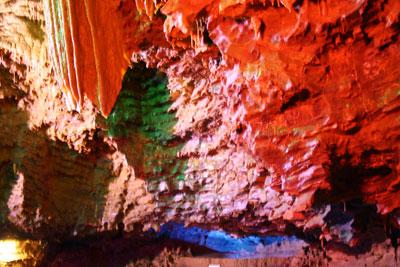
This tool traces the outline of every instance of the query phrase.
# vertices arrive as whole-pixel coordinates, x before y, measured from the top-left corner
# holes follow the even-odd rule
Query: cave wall
[[[373,232],[366,234],[367,229],[382,228],[386,217],[396,219],[399,206],[399,133],[400,57],[398,40],[400,4],[396,1],[224,1],[156,1],[158,5],[124,0],[110,1],[108,19],[113,18],[123,24],[116,30],[124,39],[123,45],[104,49],[108,52],[121,49],[129,55],[132,70],[127,72],[111,62],[120,60],[102,55],[100,61],[110,74],[80,79],[83,84],[109,79],[118,72],[121,89],[110,85],[109,96],[94,102],[99,96],[92,84],[78,89],[65,87],[51,59],[47,14],[40,0],[0,0],[0,85],[1,97],[0,182],[5,189],[0,199],[1,227],[16,227],[21,231],[44,237],[83,235],[116,229],[122,225],[126,231],[137,232],[151,228],[157,229],[167,221],[176,221],[243,234],[261,234],[305,231],[312,236],[354,246],[365,239],[377,239]],[[125,86],[138,93],[138,79],[146,72],[143,63],[149,68],[157,69],[167,75],[169,93],[168,108],[161,108],[154,118],[174,117],[167,130],[173,150],[172,162],[184,162],[181,172],[173,172],[165,179],[152,179],[143,166],[151,159],[145,157],[146,148],[153,152],[155,139],[144,140],[138,128],[151,122],[150,111],[138,113],[130,125],[130,111],[124,111],[128,124],[121,127],[134,129],[126,136],[110,135],[110,119],[119,109],[117,96],[124,97]],[[70,34],[88,55],[88,61],[79,61],[83,73],[98,68],[90,64],[91,47],[85,38]],[[98,18],[102,13],[94,8],[88,16]],[[97,22],[108,30],[116,25]],[[157,99],[149,93],[149,102]],[[160,154],[159,159],[172,157]]]

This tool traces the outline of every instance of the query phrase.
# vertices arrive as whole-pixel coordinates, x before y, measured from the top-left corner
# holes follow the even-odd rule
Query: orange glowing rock
[[[37,266],[38,262],[40,262],[43,257],[46,246],[45,242],[39,241],[29,240],[7,239],[0,239],[0,266]]]
[[[201,1],[197,0],[192,0],[187,2],[181,1],[169,1],[161,8],[161,12],[167,16],[167,17],[164,23],[164,30],[166,39],[172,44],[177,46],[184,47],[189,47],[190,46],[183,41],[180,41],[190,36],[192,42],[191,46],[193,47],[202,46],[202,40],[199,39],[199,32],[202,31],[200,28],[204,27],[204,23],[199,19],[198,13],[206,7],[216,1],[211,0],[205,0]]]
[[[129,64],[129,54],[124,43],[123,18],[117,15],[120,2],[115,0],[105,1],[86,0],[82,1],[66,0],[44,0],[47,32],[49,40],[52,61],[59,82],[71,92],[75,103],[81,104],[85,94],[100,109],[103,115],[107,116],[111,111],[121,88],[121,84],[124,73]]]

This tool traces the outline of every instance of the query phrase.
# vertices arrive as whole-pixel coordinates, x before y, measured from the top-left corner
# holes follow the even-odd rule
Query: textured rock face
[[[80,35],[65,34],[66,48],[74,37],[82,47],[75,54],[91,55],[84,59],[76,57],[76,70],[94,79],[74,77],[76,83],[88,84],[79,89],[70,85],[67,89],[81,102],[78,112],[69,102],[58,81],[65,78],[50,60],[48,50],[55,31],[45,31],[45,17],[50,15],[39,1],[0,1],[0,90],[1,94],[0,117],[0,184],[5,185],[0,200],[1,223],[42,237],[81,235],[123,227],[127,231],[139,231],[152,227],[156,229],[166,221],[176,221],[224,229],[234,233],[266,233],[302,230],[306,236],[355,246],[361,241],[382,239],[383,216],[389,217],[389,230],[399,226],[397,210],[400,206],[399,141],[400,50],[398,41],[400,4],[397,0],[381,1],[188,1],[112,1],[107,20],[125,23],[114,31],[124,40],[123,50],[131,53],[132,71],[126,72],[119,99],[109,117],[104,119],[95,106],[109,112],[120,89],[114,85],[121,77],[108,81],[124,64],[107,64],[120,58],[107,59],[114,48],[102,54]],[[138,61],[165,73],[168,80],[168,92],[154,76],[154,71],[146,70]],[[99,90],[109,93],[109,97],[101,98],[93,89],[93,80],[114,84]],[[92,9],[87,18],[99,18],[104,9]],[[106,33],[115,25],[98,21]],[[123,128],[123,134],[113,134],[112,127]],[[67,68],[74,68],[73,63],[57,62]],[[105,33],[103,46],[113,41]],[[92,64],[97,58],[103,65]],[[88,72],[102,70],[94,76]],[[46,1],[50,5],[59,1]],[[73,4],[77,1],[60,1]]]

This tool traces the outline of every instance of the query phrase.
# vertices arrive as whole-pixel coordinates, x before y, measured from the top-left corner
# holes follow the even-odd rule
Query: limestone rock
[[[120,113],[127,136],[110,136],[109,119],[123,107],[114,104],[120,78],[106,82],[115,83],[110,96],[93,103],[96,96],[92,89],[82,90],[79,110],[69,101],[68,92],[78,95],[75,88],[62,89],[49,55],[49,30],[45,35],[45,13],[41,1],[28,0],[0,1],[0,183],[3,187],[0,203],[1,225],[13,225],[23,231],[48,238],[73,236],[112,230],[122,225],[126,231],[140,231],[158,227],[168,221],[179,221],[211,228],[222,228],[230,232],[259,234],[293,232],[353,246],[366,239],[378,239],[373,234],[365,236],[365,231],[378,225],[382,231],[385,217],[398,219],[396,211],[400,208],[399,145],[400,48],[398,43],[400,5],[397,0],[381,1],[212,1],[156,1],[154,6],[148,1],[118,1],[115,21],[125,21],[116,31],[123,32],[124,52],[129,50],[133,72],[128,71],[121,86],[120,99],[126,97],[128,110]],[[167,94],[155,85],[138,82],[148,72],[139,61],[166,74],[168,85]],[[96,68],[89,59],[79,71],[86,74]],[[102,107],[111,114],[107,121],[97,109]],[[103,64],[108,62],[112,49],[102,54]],[[104,45],[112,43],[110,35],[104,34]],[[104,72],[116,67],[101,65]],[[179,164],[179,171],[171,167]]]

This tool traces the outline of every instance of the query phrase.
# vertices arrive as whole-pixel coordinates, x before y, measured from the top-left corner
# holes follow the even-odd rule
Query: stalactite
[[[46,21],[46,29],[49,42],[49,48],[54,70],[59,84],[71,92],[74,102],[80,107],[87,96],[101,111],[105,117],[109,114],[120,91],[123,74],[129,63],[129,54],[124,43],[123,22],[125,18],[117,15],[119,0],[97,2],[92,0],[79,1],[63,0],[44,0],[44,10]]]

